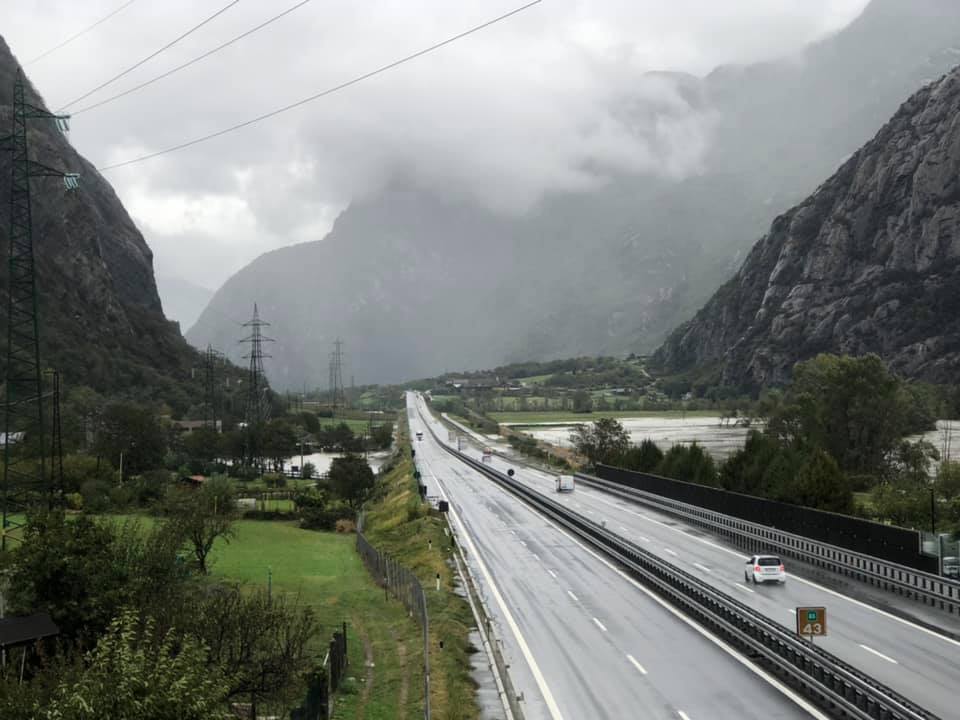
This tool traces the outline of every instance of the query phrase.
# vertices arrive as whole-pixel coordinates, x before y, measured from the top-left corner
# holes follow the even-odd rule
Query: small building
[[[12,661],[11,651],[17,648],[22,648],[20,663],[22,667],[25,662],[27,653],[31,647],[35,647],[44,640],[55,637],[59,634],[59,629],[48,613],[42,612],[27,616],[11,617],[0,619],[0,657],[4,663]]]

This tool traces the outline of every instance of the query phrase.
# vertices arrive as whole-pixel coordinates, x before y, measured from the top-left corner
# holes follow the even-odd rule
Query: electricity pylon
[[[262,343],[274,341],[270,338],[263,336],[261,329],[270,325],[260,319],[257,306],[255,303],[252,319],[242,326],[252,329],[250,335],[239,342],[249,343],[251,347],[249,354],[243,357],[249,360],[247,395],[245,407],[245,448],[244,465],[249,468],[255,468],[262,473],[263,463],[262,438],[264,427],[270,416],[269,387],[263,368],[263,359],[271,357],[263,353]]]
[[[343,343],[338,337],[334,344],[335,349],[330,357],[329,380],[331,405],[334,412],[338,407],[346,405],[342,374],[343,354],[342,349]]]
[[[46,499],[48,506],[60,496],[54,492],[53,478],[47,475],[42,372],[39,348],[40,325],[37,308],[37,287],[34,254],[30,179],[41,177],[60,177],[68,191],[79,187],[79,175],[52,168],[29,158],[28,121],[53,121],[61,132],[67,132],[69,116],[55,114],[27,102],[25,82],[19,67],[14,83],[11,135],[0,138],[0,147],[12,154],[8,266],[7,327],[7,349],[4,373],[5,390],[3,404],[3,472],[0,490],[0,547],[6,548],[8,540],[19,540],[19,532],[23,526],[23,512]]]
[[[217,422],[222,411],[221,392],[221,384],[217,373],[223,366],[223,355],[209,344],[203,355],[204,383],[204,426],[217,431]]]

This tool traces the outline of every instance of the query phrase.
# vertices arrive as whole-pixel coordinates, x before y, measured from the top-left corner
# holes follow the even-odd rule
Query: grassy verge
[[[214,547],[213,575],[265,587],[271,572],[273,592],[299,596],[300,601],[311,606],[323,627],[318,653],[339,624],[346,620],[348,628],[349,667],[346,675],[356,680],[346,682],[338,696],[334,717],[340,719],[388,720],[394,718],[414,719],[422,716],[422,646],[419,629],[398,602],[385,600],[383,591],[373,583],[355,551],[355,536],[301,530],[292,523],[241,521],[236,523],[237,536],[228,544],[220,542]]]
[[[467,720],[479,717],[479,707],[476,700],[476,686],[470,674],[470,654],[477,651],[470,645],[468,634],[475,623],[467,601],[454,592],[455,572],[452,565],[450,540],[444,533],[444,521],[437,513],[428,512],[429,506],[420,501],[412,475],[413,467],[405,435],[401,435],[402,459],[381,481],[378,488],[379,499],[367,510],[364,533],[372,544],[390,554],[417,575],[426,590],[430,627],[431,707],[433,717]],[[435,589],[437,573],[441,582],[440,592]]]
[[[575,413],[566,411],[532,412],[489,412],[490,417],[499,423],[535,424],[546,423],[584,423],[600,418],[615,418],[620,419],[635,418],[674,419],[685,417],[689,418],[704,417],[717,417],[722,413],[718,410],[692,410],[686,411],[675,410],[671,411],[597,411],[590,413]]]

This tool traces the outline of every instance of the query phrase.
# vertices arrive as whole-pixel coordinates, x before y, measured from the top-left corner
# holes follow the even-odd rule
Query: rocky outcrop
[[[154,280],[151,251],[111,187],[90,162],[78,154],[51,121],[34,121],[29,128],[30,159],[81,175],[81,183],[78,191],[66,192],[61,182],[50,177],[32,180],[32,203],[37,281],[41,327],[41,351],[44,364],[60,369],[70,385],[85,384],[105,392],[134,391],[138,396],[170,395],[184,378],[188,377],[196,355],[181,337],[177,324],[165,320]],[[0,309],[0,321],[6,323],[7,267],[11,153],[0,152]],[[0,37],[0,135],[7,135],[11,126],[13,89],[18,63],[5,43]],[[28,82],[27,101],[36,106],[44,106],[41,96]]]
[[[902,375],[934,382],[956,382],[960,361],[960,72],[959,68],[914,94],[879,132],[806,200],[775,220],[767,234],[752,249],[738,273],[688,322],[675,331],[654,356],[655,363],[671,373],[718,366],[723,384],[751,387],[786,381],[795,363],[821,352],[854,354],[877,353]]]

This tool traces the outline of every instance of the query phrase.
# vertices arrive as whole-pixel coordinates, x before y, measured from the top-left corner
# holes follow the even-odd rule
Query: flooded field
[[[698,417],[663,417],[623,418],[619,419],[630,435],[632,442],[638,444],[648,438],[654,441],[664,450],[676,443],[688,444],[695,441],[705,448],[715,459],[721,460],[743,446],[749,428],[721,422],[720,416],[702,416]],[[569,437],[574,425],[551,425],[526,425],[519,429],[539,439],[561,447],[571,447]]]
[[[687,444],[695,441],[704,447],[716,460],[722,460],[743,446],[749,428],[722,423],[720,417],[701,416],[684,418],[670,417],[618,418],[629,433],[633,443],[637,444],[649,437],[664,450],[676,443]],[[937,448],[943,458],[960,462],[960,420],[939,420],[935,430],[909,437],[910,440],[925,439]],[[561,447],[571,447],[569,437],[574,425],[531,424],[516,428],[539,439]],[[756,429],[763,429],[761,424],[753,424]]]
[[[314,453],[302,455],[303,463],[312,463],[315,468],[315,477],[327,473],[334,458],[341,456],[341,453]],[[386,462],[391,453],[385,451],[383,452],[374,452],[368,453],[367,458],[368,463],[375,473]],[[296,466],[301,467],[301,457],[299,454],[287,459],[287,467]]]

